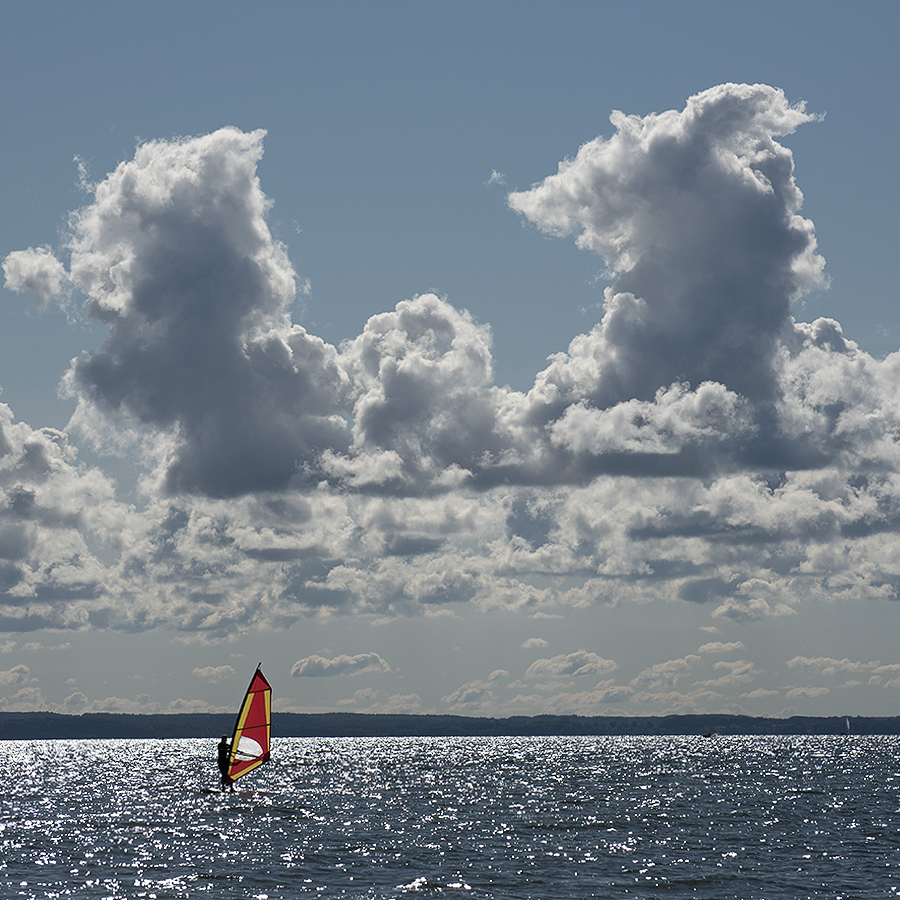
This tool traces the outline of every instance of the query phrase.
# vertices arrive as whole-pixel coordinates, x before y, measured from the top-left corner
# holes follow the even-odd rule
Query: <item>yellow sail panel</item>
[[[237,718],[231,744],[229,760],[228,777],[232,782],[270,759],[271,728],[271,687],[258,666],[247,690]]]

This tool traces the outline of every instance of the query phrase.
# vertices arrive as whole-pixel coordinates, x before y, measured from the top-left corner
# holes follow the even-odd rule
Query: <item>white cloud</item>
[[[502,434],[497,413],[505,398],[503,392],[490,386],[492,371],[490,330],[476,324],[467,312],[458,310],[431,293],[398,303],[394,311],[371,317],[361,335],[343,346],[340,357],[351,385],[353,430],[352,452],[339,466],[332,455],[325,462],[331,473],[355,484],[382,484],[406,490],[432,485],[441,488],[463,485],[473,474],[485,468],[484,460],[501,455],[510,440]],[[456,474],[448,484],[447,472]]]
[[[446,696],[441,698],[451,711],[471,713],[477,711],[487,711],[496,703],[497,699],[493,689],[499,679],[510,677],[508,671],[500,669],[492,672],[486,680],[477,680],[466,683]]]
[[[640,708],[653,708],[661,714],[700,714],[712,712],[738,713],[742,711],[727,703],[722,692],[706,689],[693,689],[686,692],[660,684],[646,690],[635,692],[632,696],[632,702]]]
[[[212,683],[216,683],[224,680],[235,674],[235,669],[229,665],[221,666],[210,666],[199,668],[193,668],[192,674],[201,679]]]
[[[727,653],[739,650],[744,649],[745,645],[741,641],[729,642],[720,642],[709,642],[700,646],[697,651],[699,653]]]
[[[378,702],[367,705],[365,712],[372,714],[422,714],[428,712],[422,708],[422,699],[417,693],[404,694],[396,693],[391,695],[383,702]]]
[[[287,309],[295,294],[295,276],[283,246],[272,238],[264,219],[268,204],[255,175],[264,133],[225,128],[203,137],[171,141],[151,141],[138,147],[133,160],[122,164],[93,189],[93,201],[75,214],[68,246],[70,279],[86,296],[85,311],[109,329],[101,348],[74,361],[65,384],[80,403],[73,422],[88,432],[97,419],[140,424],[166,437],[160,448],[166,490],[231,496],[249,491],[286,487],[312,452],[345,445],[345,428],[335,417],[344,385],[334,349],[287,320]]]
[[[366,672],[389,672],[392,668],[376,653],[370,652],[351,656],[347,655],[340,655],[330,659],[317,655],[312,655],[294,663],[291,670],[291,675],[295,677],[301,677],[335,675],[356,675]]]
[[[847,658],[840,660],[828,657],[817,657],[813,658],[796,656],[787,661],[787,666],[791,668],[810,669],[824,675],[832,675],[871,670],[882,671],[885,667],[881,667],[877,661],[862,662],[858,661],[852,661]]]
[[[729,685],[744,684],[752,681],[754,677],[760,674],[760,670],[755,667],[753,663],[747,660],[738,660],[736,661],[719,661],[714,664],[713,669],[727,672],[717,678],[702,681],[697,684],[707,687],[723,687]]]
[[[76,691],[66,697],[64,701],[64,706],[67,712],[73,714],[78,714],[88,707],[90,702],[87,696],[82,691]]]
[[[10,685],[21,684],[29,680],[30,672],[29,668],[24,665],[18,665],[6,670],[0,670],[0,685]]]
[[[4,273],[6,286],[11,290],[20,291],[28,290],[33,294],[40,309],[45,309],[52,298],[60,293],[67,278],[65,267],[57,259],[49,248],[43,247],[11,252],[3,261],[2,266]]]
[[[88,712],[131,713],[137,714],[161,712],[160,704],[151,701],[147,695],[141,695],[141,697],[133,699],[114,696],[92,701],[88,705],[83,711]],[[67,698],[73,705],[80,702],[79,691]],[[183,711],[177,708],[181,705],[176,701],[173,711]],[[208,711],[205,709],[196,711]]]
[[[900,664],[891,664],[883,665],[875,663],[874,673],[878,675],[893,674],[900,674]]]
[[[337,705],[342,706],[367,706],[374,703],[379,695],[379,691],[369,688],[363,688],[354,692],[352,698],[339,701]]]
[[[0,709],[7,711],[25,711],[46,710],[50,707],[42,690],[37,685],[30,685],[21,688],[10,696],[0,698]]]
[[[116,501],[112,481],[97,469],[81,465],[65,434],[50,428],[36,430],[14,420],[11,409],[0,403],[0,631],[24,633],[47,627],[62,629],[84,627],[110,605],[107,581],[110,572],[102,560],[120,553],[140,525],[132,509]],[[23,650],[66,649],[65,643],[49,649],[37,642],[28,642]]]
[[[545,648],[549,645],[547,641],[541,638],[529,638],[521,644],[521,649],[541,649]]]
[[[579,715],[590,716],[608,713],[619,714],[616,705],[631,700],[634,695],[634,689],[627,686],[616,685],[610,681],[603,681],[592,690],[584,691],[561,692],[548,697],[539,707],[541,714],[554,715]]]
[[[825,696],[830,693],[830,689],[826,687],[806,687],[802,686],[791,688],[785,692],[784,696],[788,699],[798,699],[815,698]]]
[[[875,663],[869,665],[873,665],[873,672],[868,681],[868,685],[882,685],[886,688],[900,687],[900,664],[895,664],[883,665]],[[885,682],[884,678],[893,674],[895,677]]]
[[[529,667],[525,674],[525,678],[542,679],[548,679],[603,674],[614,671],[619,667],[613,660],[605,659],[594,653],[584,650],[580,650],[572,653],[560,655],[550,658],[536,660]]]
[[[759,688],[752,691],[743,693],[739,695],[741,698],[748,699],[767,699],[780,696],[780,691],[773,689],[767,689]]]
[[[712,612],[713,617],[726,618],[742,623],[752,622],[764,618],[791,615],[795,615],[796,611],[788,605],[783,603],[771,605],[763,598],[757,597],[753,598],[734,598],[727,601]]]
[[[661,688],[672,687],[689,671],[701,661],[701,657],[691,654],[686,657],[668,660],[664,662],[652,665],[644,670],[630,682],[632,687],[646,691],[657,691]]]
[[[794,182],[791,152],[773,140],[813,118],[799,106],[789,105],[782,91],[767,86],[724,84],[689,98],[685,109],[641,117],[613,113],[614,137],[591,140],[537,187],[508,195],[511,207],[551,234],[577,233],[577,245],[602,255],[620,278],[606,293],[606,314],[600,328],[566,358],[561,357],[541,378],[541,394],[572,395],[572,387],[584,388],[587,375],[593,382],[592,398],[601,407],[634,398],[650,399],[658,389],[686,377],[694,388],[704,381],[715,381],[751,399],[773,397],[775,389],[771,365],[782,331],[790,325],[789,303],[821,280],[822,259],[817,254],[811,223],[797,215],[803,198]]]

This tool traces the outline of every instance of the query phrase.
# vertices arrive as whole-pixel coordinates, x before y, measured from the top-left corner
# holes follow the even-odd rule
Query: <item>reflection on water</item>
[[[0,889],[3,898],[279,898],[312,897],[381,898],[427,896],[480,898],[693,897],[716,899],[900,896],[900,778],[894,737],[769,737],[704,739],[691,737],[586,738],[276,739],[272,762],[239,783],[239,794],[217,793],[216,740],[5,741],[0,766]]]

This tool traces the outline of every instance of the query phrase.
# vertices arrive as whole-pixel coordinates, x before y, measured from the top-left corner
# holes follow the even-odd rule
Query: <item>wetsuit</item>
[[[228,775],[230,750],[230,747],[226,739],[223,738],[218,745],[218,765],[221,775],[221,783],[223,791],[232,783]]]

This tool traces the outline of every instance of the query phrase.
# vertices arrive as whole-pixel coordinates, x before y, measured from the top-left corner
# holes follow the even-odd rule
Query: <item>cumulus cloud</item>
[[[477,680],[466,683],[448,695],[442,698],[442,702],[446,704],[451,711],[466,711],[471,713],[476,710],[487,709],[496,702],[497,698],[493,689],[498,679],[509,677],[509,672],[505,670],[496,670],[490,674],[486,680]]]
[[[67,712],[73,714],[78,714],[88,707],[90,702],[88,697],[81,691],[76,691],[66,697],[64,701],[64,706]]]
[[[756,675],[760,674],[760,670],[755,667],[753,663],[747,660],[728,661],[719,661],[714,664],[713,669],[719,671],[724,671],[725,673],[716,678],[698,682],[698,684],[708,687],[723,687],[729,685],[749,683]]]
[[[12,252],[2,262],[6,286],[13,291],[30,291],[34,296],[39,308],[44,310],[52,298],[59,295],[67,278],[65,267],[54,255],[50,248],[44,247]]]
[[[492,371],[490,330],[475,323],[469,312],[459,311],[432,293],[399,303],[394,311],[370,317],[362,334],[342,347],[341,361],[351,387],[353,429],[351,453],[343,458],[328,453],[325,470],[354,486],[385,485],[400,493],[428,486],[438,490],[461,487],[487,467],[485,461],[502,454],[509,442],[498,420],[498,410],[504,402],[504,392],[490,386]]]
[[[366,672],[388,672],[392,670],[389,664],[376,653],[370,652],[354,655],[340,655],[330,659],[317,655],[312,655],[295,662],[291,669],[291,675],[295,677],[303,677],[339,675],[356,675]]]
[[[786,699],[798,699],[815,698],[825,696],[830,693],[830,689],[826,687],[793,687],[785,692]]]
[[[526,678],[542,679],[571,677],[587,675],[603,674],[614,671],[618,668],[617,662],[603,658],[596,654],[585,650],[580,650],[572,653],[537,660],[531,664],[525,674]]]
[[[234,668],[229,665],[221,666],[210,666],[199,668],[193,668],[192,674],[201,679],[212,683],[216,683],[224,680],[235,674]]]
[[[255,175],[264,133],[226,128],[204,137],[146,143],[93,189],[93,201],[72,217],[72,231],[65,249],[69,255],[68,278],[86,296],[86,314],[109,328],[103,346],[74,360],[65,385],[80,403],[73,423],[89,431],[97,418],[130,419],[169,437],[162,451],[165,489],[225,496],[286,486],[316,450],[344,446],[344,427],[335,417],[343,384],[334,349],[287,320],[296,289],[294,273],[283,246],[273,239],[263,218],[269,204]],[[7,278],[13,287],[43,285],[61,277],[61,266],[42,250],[7,257]]]
[[[635,690],[628,686],[616,685],[610,681],[602,681],[591,691],[572,691],[555,694],[543,701],[540,709],[542,714],[555,715],[582,715],[589,716],[612,712],[607,706],[626,702],[634,696]]]
[[[371,688],[363,688],[354,692],[353,697],[338,701],[337,706],[367,706],[375,702],[379,695],[378,691]]]
[[[397,693],[388,696],[384,702],[375,702],[368,705],[364,711],[371,714],[421,714],[425,712],[422,707],[422,701],[419,695],[414,693],[408,694],[401,694]]]
[[[780,696],[780,690],[759,688],[748,692],[741,693],[739,696],[744,699],[767,699]]]
[[[870,673],[867,683],[871,686],[883,685],[886,689],[900,686],[900,663],[883,664],[878,660],[860,661],[844,658],[839,660],[831,657],[807,657],[797,656],[787,661],[787,666],[792,669],[809,672],[817,677],[842,675],[858,673]],[[857,680],[851,680],[840,686],[847,687],[862,683]]]
[[[556,355],[515,410],[516,438],[530,435],[531,459],[521,452],[506,477],[538,478],[535,459],[562,480],[579,481],[603,476],[729,477],[734,472],[778,473],[852,466],[871,452],[888,468],[896,464],[896,444],[889,435],[897,408],[884,389],[897,361],[875,362],[844,337],[839,324],[827,318],[804,324],[791,318],[791,303],[811,288],[825,284],[811,221],[799,216],[802,196],[794,181],[792,153],[774,139],[815,118],[766,85],[721,85],[690,98],[684,110],[641,117],[613,114],[614,136],[588,142],[553,175],[529,190],[509,194],[510,205],[545,231],[556,234],[576,233],[578,245],[604,255],[616,280],[606,292],[604,317],[590,333],[574,338],[567,352]],[[698,600],[730,585],[712,577],[685,588],[685,598]]]
[[[680,679],[701,662],[701,658],[695,654],[690,654],[683,658],[673,659],[653,665],[644,670],[630,682],[635,689],[652,690],[658,690],[664,687],[673,687]]]
[[[132,509],[116,500],[113,481],[97,469],[80,464],[66,435],[52,428],[36,429],[14,419],[11,409],[0,403],[0,631],[25,633],[42,628],[77,628],[99,623],[102,607],[110,605],[105,584],[111,573],[102,558],[114,558],[141,527]],[[22,650],[67,649],[66,643],[49,648],[38,642],[27,642]]]
[[[25,682],[29,679],[30,671],[28,667],[24,665],[19,665],[7,670],[0,671],[0,684],[5,685],[10,685],[21,684]]]
[[[521,649],[541,649],[545,648],[549,645],[547,641],[541,638],[529,638],[521,644]]]
[[[50,707],[42,690],[38,686],[30,685],[19,689],[9,696],[0,697],[0,709],[7,711],[24,711],[45,710]]]
[[[720,642],[719,641],[706,643],[700,646],[697,651],[699,653],[708,653],[710,654],[727,653],[742,649],[746,646],[741,641],[729,642]]]
[[[817,255],[812,223],[797,214],[803,199],[794,181],[791,152],[774,140],[813,118],[771,86],[725,84],[689,98],[685,109],[642,117],[613,113],[614,136],[590,141],[538,186],[509,195],[510,206],[549,234],[577,234],[576,243],[603,256],[618,279],[606,295],[606,312],[601,327],[543,374],[541,387],[547,401],[591,383],[591,398],[599,408],[633,399],[651,400],[658,389],[685,378],[693,388],[709,380],[752,399],[772,398],[777,393],[772,367],[780,337],[790,325],[790,301],[821,282],[822,259]]]
[[[819,657],[813,658],[796,656],[786,662],[790,668],[810,669],[825,675],[832,675],[877,669],[880,665],[877,661],[863,662],[850,660],[846,658],[839,660],[828,657]]]
[[[790,615],[795,615],[796,611],[787,604],[781,603],[771,605],[763,598],[757,597],[753,598],[738,598],[730,599],[713,611],[712,616],[719,618],[728,618],[741,623],[745,623],[758,620],[763,618]]]
[[[62,711],[71,714],[91,713],[98,712],[141,714],[150,714],[162,712],[218,712],[225,711],[208,705],[200,701],[192,701],[176,700],[165,706],[152,700],[148,694],[140,694],[133,699],[117,697],[109,697],[97,700],[90,700],[82,691],[75,691],[64,699]]]

